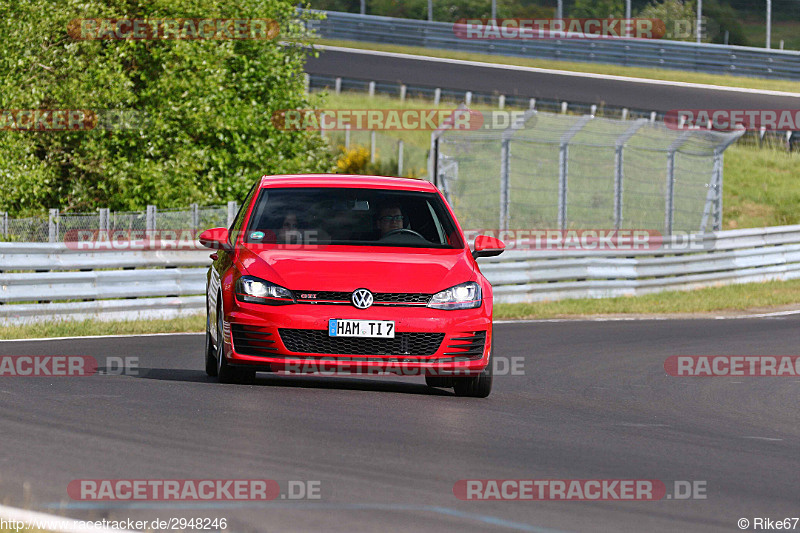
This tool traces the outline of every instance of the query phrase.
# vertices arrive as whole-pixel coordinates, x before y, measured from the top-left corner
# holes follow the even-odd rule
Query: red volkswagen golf
[[[201,244],[215,250],[207,281],[206,373],[228,383],[252,380],[256,371],[387,373],[424,376],[429,387],[453,387],[458,396],[488,397],[492,384],[492,288],[477,266],[476,257],[499,255],[505,246],[499,240],[481,235],[470,250],[447,202],[430,182],[401,178],[331,175],[264,176],[251,189],[230,229],[218,228],[205,231],[200,237]]]

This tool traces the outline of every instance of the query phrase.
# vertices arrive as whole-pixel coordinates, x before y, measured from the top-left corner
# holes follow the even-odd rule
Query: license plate
[[[329,336],[346,337],[390,338],[394,338],[395,334],[394,321],[388,321],[355,320],[343,319],[329,319]]]

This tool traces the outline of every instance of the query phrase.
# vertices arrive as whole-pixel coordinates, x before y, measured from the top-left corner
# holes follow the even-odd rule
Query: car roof
[[[368,188],[434,192],[438,191],[431,182],[419,179],[381,176],[330,174],[298,174],[294,175],[263,175],[260,182],[260,188],[270,187],[325,187],[348,188]]]

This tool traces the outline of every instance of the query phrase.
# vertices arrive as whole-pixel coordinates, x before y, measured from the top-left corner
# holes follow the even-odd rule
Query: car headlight
[[[480,307],[482,301],[482,297],[480,285],[475,282],[467,282],[452,287],[433,295],[427,306],[431,308],[450,310],[465,309],[470,309]]]
[[[251,276],[242,276],[236,282],[236,296],[238,300],[245,302],[272,305],[282,305],[295,303],[294,297],[291,291],[283,287],[261,279]]]

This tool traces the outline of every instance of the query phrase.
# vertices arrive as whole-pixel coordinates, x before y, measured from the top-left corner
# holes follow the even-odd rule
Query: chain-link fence
[[[723,133],[697,129],[677,130],[646,119],[621,120],[540,112],[529,110],[506,130],[446,130],[433,133],[429,171],[452,205],[463,227],[472,229],[487,228],[510,229],[570,229],[574,228],[653,229],[667,235],[676,232],[700,232],[721,227],[722,199],[722,153],[742,132]]]
[[[0,241],[27,242],[50,242],[77,241],[87,236],[79,232],[94,232],[103,231],[128,233],[161,230],[184,230],[197,231],[215,227],[229,227],[238,209],[237,202],[228,202],[227,206],[199,206],[195,203],[188,208],[159,209],[155,206],[149,206],[143,211],[117,212],[102,208],[93,213],[79,213],[61,212],[57,209],[51,209],[47,216],[20,218],[10,218],[7,213],[0,212]]]

